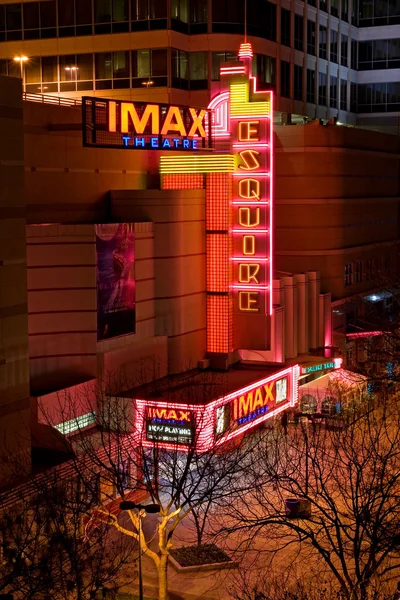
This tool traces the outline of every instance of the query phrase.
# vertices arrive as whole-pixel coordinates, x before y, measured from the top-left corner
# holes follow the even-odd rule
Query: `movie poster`
[[[96,224],[97,289],[97,339],[102,340],[133,333],[135,332],[135,290],[134,267],[134,224],[121,223],[123,224]]]

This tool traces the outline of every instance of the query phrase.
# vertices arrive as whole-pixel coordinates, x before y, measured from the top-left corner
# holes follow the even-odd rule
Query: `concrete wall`
[[[154,264],[155,284],[156,334],[168,336],[169,372],[177,372],[197,366],[197,361],[203,358],[206,348],[206,306],[205,283],[205,190],[158,190],[136,191],[111,191],[111,211],[113,220],[147,219],[154,221],[155,260]]]
[[[11,453],[16,460],[21,459],[25,464],[30,462],[29,405],[28,330],[27,307],[25,232],[26,215],[23,182],[24,175],[23,132],[21,89],[19,80],[0,77],[0,213],[1,217],[0,224],[0,488],[8,469],[2,453]]]
[[[155,337],[155,303],[154,296],[153,227],[151,223],[135,223],[136,333],[108,340],[97,341],[96,243],[94,225],[48,225],[27,227],[28,268],[29,338],[30,372],[32,394],[36,395],[66,387],[99,376],[104,386],[130,387],[133,382],[138,383],[152,379],[155,371],[166,374],[166,341]]]
[[[323,127],[315,124],[302,126],[276,127],[276,151],[275,250],[275,265],[277,270],[294,273],[309,270],[321,271],[321,291],[326,292],[330,291],[334,299],[368,291],[372,285],[371,281],[364,281],[349,288],[344,286],[344,265],[353,261],[362,260],[395,252],[393,245],[398,240],[399,224],[398,218],[399,198],[399,161],[400,143],[398,138],[383,134],[335,126]]]

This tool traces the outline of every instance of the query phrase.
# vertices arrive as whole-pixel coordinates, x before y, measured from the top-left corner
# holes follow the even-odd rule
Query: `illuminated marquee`
[[[146,426],[146,439],[150,441],[162,443],[190,445],[193,440],[193,430],[194,432],[192,413],[190,410],[184,409],[160,407],[150,407],[147,409]]]
[[[272,132],[271,116],[272,92],[264,92],[264,101],[250,101],[250,84],[255,82],[254,78],[241,74],[235,74],[230,87],[230,114],[232,149],[236,158],[236,170],[234,174],[232,209],[233,257],[232,282],[236,328],[236,338],[242,341],[239,347],[251,349],[267,349],[269,341],[269,317],[272,313],[272,301],[271,288],[272,280],[271,263],[272,249],[271,154]],[[255,315],[254,327],[249,327],[251,315]],[[247,337],[246,330],[251,334]]]
[[[206,120],[207,110],[197,108],[151,103],[123,101],[85,97],[82,99],[83,121],[83,142],[85,146],[107,147],[129,149],[137,149],[195,151],[199,149],[211,148],[210,119]]]

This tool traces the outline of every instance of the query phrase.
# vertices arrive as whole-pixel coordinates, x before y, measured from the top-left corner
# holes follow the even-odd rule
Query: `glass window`
[[[223,52],[212,52],[212,80],[217,82],[220,78],[220,66],[222,62],[231,61],[237,61],[237,52],[221,51]]]
[[[25,70],[25,80],[26,84],[34,84],[39,83],[40,85],[41,79],[40,57],[30,57],[29,61],[26,63]]]
[[[50,1],[45,1],[40,2],[40,23],[41,29],[48,28],[56,28],[56,4],[55,0]]]
[[[330,33],[330,58],[331,62],[337,63],[338,61],[338,32],[335,30],[331,30]]]
[[[51,56],[49,57],[42,57],[41,61],[42,67],[42,82],[58,82],[57,56]]]
[[[149,4],[149,16],[150,20],[155,19],[167,19],[167,2],[164,0],[148,0]]]
[[[339,13],[339,0],[331,0],[330,11],[331,15],[334,16],[338,17]]]
[[[76,21],[76,25],[90,25],[91,27],[92,21],[92,4],[91,0],[76,0],[75,5]],[[79,31],[77,29],[77,34]]]
[[[320,0],[319,5],[320,10],[327,12],[327,0]]]
[[[307,69],[307,102],[315,104],[315,70],[313,69]]]
[[[149,19],[149,9],[148,0],[131,0],[131,17],[132,21],[145,20]]]
[[[65,55],[59,57],[60,75],[60,82],[75,82],[78,78],[78,68],[77,64],[76,55]]]
[[[347,54],[348,56],[348,40],[347,35],[343,34],[341,34],[341,65],[347,67],[348,61]]]
[[[327,58],[327,27],[322,25],[319,25],[319,56],[322,60]]]
[[[302,101],[303,99],[303,67],[298,65],[294,65],[294,99],[297,100]]]
[[[190,89],[208,89],[208,52],[193,52],[189,54],[189,62],[190,84]]]
[[[388,39],[388,68],[400,68],[400,39]]]
[[[7,60],[5,59],[0,59],[0,75],[7,75]]]
[[[319,105],[326,106],[327,104],[327,80],[326,73],[323,73],[319,72],[318,77],[318,101]]]
[[[21,4],[8,4],[5,6],[6,10],[6,27],[7,31],[22,30],[22,25]]]
[[[129,5],[128,0],[112,0],[112,18],[113,22],[125,22],[129,20]]]
[[[259,89],[272,89],[275,85],[275,80],[276,60],[273,58],[266,55],[256,54],[253,57],[252,65],[253,73],[256,74],[260,87]]]
[[[260,30],[260,35],[265,38],[272,41],[276,41],[276,25],[277,13],[276,4],[271,3],[267,0],[261,4],[261,9],[259,12],[261,21],[258,23],[262,24]]]
[[[363,262],[361,261],[355,261],[355,283],[361,283],[363,279]]]
[[[294,43],[295,49],[302,51],[304,50],[303,43],[304,39],[303,32],[303,22],[304,20],[302,16],[300,15],[295,14],[294,23]]]
[[[387,67],[387,62],[388,44],[387,40],[375,40],[373,43],[373,67],[378,69]]]
[[[112,56],[110,51],[105,53],[95,53],[95,80],[112,80]]]
[[[308,20],[307,21],[307,53],[312,55],[315,56],[316,46],[316,25],[314,21]]]
[[[171,18],[176,19],[183,22],[187,24],[188,22],[188,0],[171,0]]]
[[[308,0],[308,2],[307,2],[309,6],[317,7],[316,6],[316,0]]]
[[[76,60],[78,80],[85,81],[93,81],[93,55],[88,53],[89,54],[81,54],[77,55]]]
[[[129,52],[128,51],[118,51],[113,53],[113,78],[130,78]]]
[[[351,63],[351,68],[355,70],[357,69],[357,41],[352,39],[351,42]]]
[[[191,24],[203,24],[203,23],[207,24],[208,18],[208,0],[191,0],[189,8],[189,19]]]
[[[331,75],[330,78],[330,107],[333,108],[337,108],[337,76],[335,75]]]
[[[345,269],[344,282],[345,287],[351,286],[353,283],[353,268],[352,263],[349,263],[345,265]]]
[[[352,0],[351,3],[351,21],[352,25],[357,26],[358,24],[358,17],[357,19],[358,11],[358,0]]]
[[[347,22],[348,20],[348,0],[341,0],[341,18],[342,20]]]
[[[283,97],[290,98],[290,63],[285,61],[281,61],[281,96]]]
[[[347,109],[347,81],[341,78],[340,83],[340,109],[346,111]]]
[[[94,0],[94,15],[95,23],[106,23],[111,22],[111,0]]]
[[[142,50],[132,51],[132,76],[135,78],[150,78],[151,74],[151,70],[150,65],[151,64],[150,49],[144,49]]]
[[[23,3],[23,7],[24,29],[39,29],[39,2],[31,2],[27,3]]]
[[[351,81],[350,86],[350,111],[355,113],[357,108],[357,85]]]
[[[60,27],[73,26],[74,24],[74,3],[70,0],[58,0],[58,22]]]
[[[291,15],[290,11],[284,8],[281,8],[281,44],[291,47]]]
[[[153,49],[151,52],[151,73],[153,77],[161,77],[166,79],[168,75],[168,52],[166,48],[162,49]],[[165,81],[163,85],[167,85],[167,81]]]
[[[188,89],[188,56],[187,52],[175,49],[172,49],[171,57],[172,61],[172,67],[171,71],[172,75],[172,87],[184,89]]]

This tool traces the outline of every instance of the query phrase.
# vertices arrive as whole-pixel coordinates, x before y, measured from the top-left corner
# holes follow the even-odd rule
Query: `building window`
[[[357,85],[351,81],[350,86],[350,112],[356,112],[357,108]]]
[[[131,0],[131,27],[132,31],[135,31],[151,29],[167,29],[167,3],[163,0]]]
[[[351,42],[351,59],[350,64],[352,69],[356,70],[357,68],[357,41],[352,39]]]
[[[275,58],[270,57],[266,55],[255,54],[252,61],[253,73],[256,74],[259,85],[259,89],[268,89],[275,88],[275,82],[276,62]]]
[[[400,24],[400,5],[398,1],[394,0],[365,0],[359,3],[359,20],[358,24],[360,27],[369,26],[375,26],[395,24]]]
[[[297,100],[302,101],[303,99],[303,67],[298,65],[294,65],[294,99]]]
[[[220,69],[221,63],[228,61],[237,61],[237,52],[233,51],[227,51],[223,52],[212,52],[212,81],[220,81]]]
[[[320,10],[327,12],[327,0],[320,0],[319,2],[319,6]]]
[[[316,25],[314,21],[307,20],[307,53],[311,55],[315,56],[316,50]]]
[[[171,0],[171,28],[182,33],[188,34],[188,0]]]
[[[330,33],[330,58],[331,62],[337,63],[338,61],[338,32],[335,30],[331,30]]]
[[[281,44],[291,47],[291,12],[285,8],[281,8]]]
[[[194,34],[207,33],[208,13],[208,0],[192,0],[189,4],[189,30],[190,34]]]
[[[295,14],[294,19],[294,46],[296,50],[304,51],[304,45],[303,24],[304,20],[302,16]]]
[[[348,40],[347,35],[341,34],[341,59],[340,61],[341,65],[347,67],[348,63],[348,56],[347,58],[348,52]]]
[[[172,87],[183,89],[188,89],[188,53],[182,50],[172,49],[171,54],[172,67],[171,71],[172,75]]]
[[[330,78],[330,107],[333,108],[337,108],[337,76],[335,75],[331,75]]]
[[[346,22],[348,22],[348,0],[341,0],[341,19]],[[353,0],[354,3],[357,0]]]
[[[339,15],[339,0],[331,0],[330,7],[330,12],[332,16],[334,16],[338,17]]]
[[[96,412],[92,412],[85,414],[68,421],[65,421],[54,427],[64,435],[67,435],[75,431],[81,430],[95,423],[96,421]]]
[[[346,349],[346,365],[349,366],[353,363],[353,347],[351,346]]]
[[[308,0],[307,3],[310,6],[316,7],[316,0]]]
[[[281,86],[280,95],[283,97],[290,98],[290,63],[285,61],[281,61],[280,65],[281,69],[281,76],[280,78],[281,82]]]
[[[315,70],[313,69],[307,69],[307,102],[314,104],[315,104]]]
[[[344,283],[345,287],[351,286],[353,283],[353,267],[352,263],[349,263],[345,265],[345,270]]]
[[[189,54],[189,67],[190,85],[190,89],[195,90],[208,88],[208,52],[193,52]]]
[[[347,111],[347,81],[343,79],[340,79],[340,109],[346,111]]]
[[[132,51],[132,87],[136,88],[149,87],[168,87],[168,52],[165,47],[164,49],[145,49]]]
[[[362,261],[356,261],[355,264],[355,283],[360,283],[362,282],[363,274],[363,265]]]
[[[319,72],[318,77],[318,104],[324,106],[328,105],[327,104],[327,78],[326,73],[323,73]]]
[[[327,27],[323,25],[319,25],[319,58],[324,59],[328,58],[327,57]]]
[[[359,25],[358,24],[358,17],[357,19],[358,11],[358,0],[352,0],[351,5],[351,24],[355,26]]]

